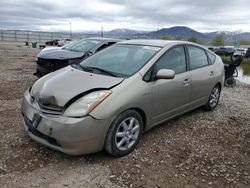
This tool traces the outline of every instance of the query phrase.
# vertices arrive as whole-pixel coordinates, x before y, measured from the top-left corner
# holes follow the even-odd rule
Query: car
[[[57,46],[58,44],[59,39],[55,39],[50,41],[45,42],[45,45],[48,46]]]
[[[213,52],[219,49],[219,47],[209,47],[207,48]]]
[[[87,39],[83,39],[76,41],[72,42],[62,47],[52,47],[51,46],[49,50],[44,50],[39,53],[36,58],[36,62],[37,66],[36,71],[34,74],[35,76],[40,77],[64,67],[71,64],[77,63],[83,59],[88,57],[93,54],[101,50],[114,44],[119,41],[121,41],[120,39],[104,38],[85,38]]]
[[[242,48],[238,48],[234,51],[233,56],[236,57],[241,56],[245,56],[246,54],[247,49]]]
[[[220,56],[232,56],[234,54],[235,50],[233,47],[221,47],[217,49],[213,52],[216,54]]]
[[[128,40],[116,44],[99,52],[77,64],[71,65],[43,77],[24,93],[21,108],[23,124],[24,128],[32,139],[46,146],[70,155],[80,155],[104,150],[114,156],[120,157],[128,154],[134,150],[140,139],[142,134],[153,127],[182,114],[202,106],[209,111],[215,109],[219,101],[221,91],[224,81],[224,66],[221,58],[209,50],[199,45],[190,42],[182,41],[152,40]]]
[[[58,46],[60,46],[58,47],[63,46],[67,44],[71,43],[72,40],[68,38],[62,38],[64,39],[60,39],[58,42]]]

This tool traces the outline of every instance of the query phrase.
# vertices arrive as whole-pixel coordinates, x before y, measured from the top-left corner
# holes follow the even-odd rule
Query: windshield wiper
[[[70,65],[73,66],[75,68],[80,69],[87,72],[95,73],[95,70],[99,71],[101,73],[105,73],[103,74],[109,75],[114,77],[118,77],[118,75],[112,72],[101,68],[95,67],[83,66],[80,64],[72,64],[74,65]]]
[[[80,69],[87,72],[93,72],[93,69],[86,66],[81,66],[83,65],[76,63],[78,64],[73,64],[75,68]]]
[[[116,77],[118,76],[114,73],[110,71],[97,67],[89,67],[89,66],[85,68],[90,69],[92,69],[94,73],[94,70],[96,70],[102,73],[115,77]]]

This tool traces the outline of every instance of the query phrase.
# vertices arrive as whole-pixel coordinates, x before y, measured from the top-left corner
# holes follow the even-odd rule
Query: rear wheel
[[[216,85],[212,90],[209,97],[208,101],[205,107],[207,109],[205,110],[211,111],[215,109],[219,101],[221,89],[219,85]]]
[[[134,110],[127,110],[119,115],[112,123],[110,128],[106,137],[105,146],[105,150],[112,155],[118,157],[126,155],[133,151],[137,144],[138,144],[143,128],[143,123],[141,115],[138,112]]]

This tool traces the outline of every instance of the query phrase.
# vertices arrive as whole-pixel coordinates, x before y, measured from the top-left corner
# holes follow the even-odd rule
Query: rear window
[[[207,53],[209,61],[210,64],[214,64],[216,57],[215,55],[208,51],[207,52]]]

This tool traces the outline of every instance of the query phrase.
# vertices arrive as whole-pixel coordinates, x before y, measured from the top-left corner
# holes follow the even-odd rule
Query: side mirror
[[[174,71],[170,69],[161,69],[157,72],[156,77],[158,79],[173,79],[175,76],[175,71]]]

